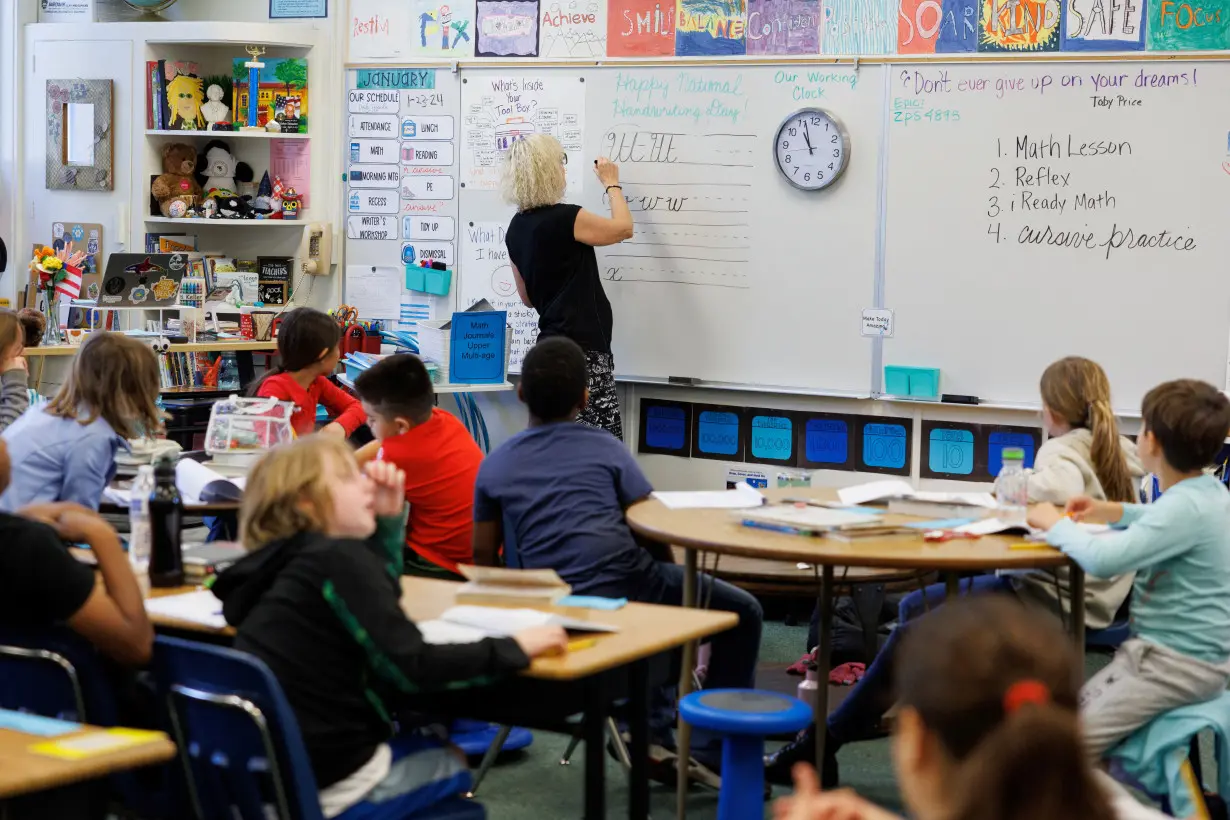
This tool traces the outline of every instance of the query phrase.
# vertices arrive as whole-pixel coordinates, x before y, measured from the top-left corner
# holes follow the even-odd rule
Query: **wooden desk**
[[[66,760],[30,752],[29,746],[44,741],[69,738],[92,731],[99,731],[98,727],[85,727],[80,731],[53,738],[32,735],[0,728],[0,799],[12,797],[67,785],[104,776],[112,773],[164,762],[176,756],[176,746],[164,733],[156,733],[157,737],[149,742],[77,760]]]
[[[633,531],[656,542],[685,548],[685,572],[684,607],[696,606],[697,552],[707,552],[783,562],[803,562],[821,567],[817,606],[820,614],[818,665],[824,674],[830,666],[832,647],[832,612],[835,567],[872,567],[919,571],[936,570],[946,573],[950,596],[956,592],[957,572],[1071,567],[1071,626],[1079,648],[1084,645],[1084,572],[1057,550],[1013,536],[989,536],[974,540],[924,542],[922,532],[845,542],[832,539],[803,537],[742,526],[728,509],[670,509],[654,498],[631,507],[626,516]],[[787,488],[765,490],[770,500],[801,496],[826,501],[837,501],[836,490],[825,488]],[[683,767],[690,744],[690,730],[681,721],[678,741],[681,763],[677,810],[680,818],[685,814],[686,784]],[[679,697],[691,690],[691,669],[694,665],[694,643],[686,651]],[[818,728],[827,717],[827,688],[822,686],[817,691],[814,716]],[[825,731],[815,731],[818,764],[824,757]],[[926,520],[902,516],[885,516],[887,523]]]
[[[601,820],[605,811],[605,724],[611,703],[609,692],[626,688],[629,695],[629,726],[632,732],[629,818],[648,818],[649,794],[647,763],[648,755],[649,660],[688,643],[733,628],[739,619],[732,613],[634,603],[614,612],[564,607],[531,607],[618,627],[617,633],[595,634],[595,646],[556,657],[537,659],[517,677],[558,690],[558,685],[581,685],[584,689],[584,735],[586,743],[585,816],[588,820]],[[455,604],[456,582],[403,576],[401,606],[408,618],[415,621],[432,620]],[[231,627],[219,629],[154,615],[151,620],[156,628],[188,632],[215,639],[228,639],[235,634]],[[198,587],[151,590],[151,598],[196,591]],[[465,692],[452,692],[450,696],[465,698]]]

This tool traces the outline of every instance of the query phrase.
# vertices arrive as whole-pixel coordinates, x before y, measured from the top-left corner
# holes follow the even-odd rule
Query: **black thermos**
[[[154,466],[155,483],[149,499],[149,511],[152,540],[149,570],[151,587],[181,587],[184,583],[184,576],[181,537],[183,513],[182,500],[176,485],[176,458],[172,456],[159,457]]]

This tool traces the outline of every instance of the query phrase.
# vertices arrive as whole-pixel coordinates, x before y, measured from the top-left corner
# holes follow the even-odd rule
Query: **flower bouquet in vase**
[[[73,250],[73,244],[69,242],[57,248],[44,246],[36,248],[29,265],[30,271],[37,276],[37,287],[39,304],[43,308],[47,321],[42,344],[47,345],[60,344],[59,321],[56,300],[61,296],[71,300],[80,297],[83,272],[82,265],[86,258],[86,252]]]

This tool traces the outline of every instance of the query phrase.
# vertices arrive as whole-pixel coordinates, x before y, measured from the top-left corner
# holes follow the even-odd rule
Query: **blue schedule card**
[[[692,404],[643,398],[640,402],[640,427],[638,452],[689,457],[691,443],[691,426],[693,410]]]
[[[466,311],[453,313],[450,344],[451,348],[449,382],[454,383],[487,384],[504,382],[505,349],[507,316],[506,311]]]
[[[698,458],[739,462],[744,460],[745,454],[743,439],[743,429],[746,423],[745,408],[735,406],[700,404],[694,405],[692,449],[691,457]]]
[[[903,475],[908,475],[911,444],[912,419],[898,418],[877,418],[874,422],[862,421],[862,470]]]
[[[986,467],[985,478],[995,478],[1001,470],[1003,461],[1003,450],[1007,448],[1021,448],[1024,452],[1024,467],[1032,468],[1040,440],[1040,430],[1036,428],[1018,427],[984,426],[983,431],[986,443]]]
[[[928,427],[933,422],[926,422],[924,426],[924,444],[923,463],[927,469],[921,475],[948,478],[963,478],[972,476],[975,468],[975,427],[945,423],[941,426]]]
[[[854,468],[849,455],[855,449],[852,445],[852,421],[844,417],[807,415],[799,417],[800,439],[798,446],[798,466],[803,468],[849,470]]]
[[[793,466],[795,461],[795,420],[793,414],[784,411],[762,410],[751,410],[746,442],[747,460],[754,463],[780,464]]]

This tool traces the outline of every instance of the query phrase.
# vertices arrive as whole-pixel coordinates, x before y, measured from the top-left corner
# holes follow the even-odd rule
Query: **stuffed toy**
[[[196,150],[193,146],[181,143],[170,143],[163,147],[163,173],[152,182],[151,192],[163,216],[172,217],[185,217],[189,210],[200,203],[203,197],[203,192],[193,175],[196,169],[198,161]]]
[[[210,218],[233,219],[254,219],[255,215],[246,200],[237,196],[232,195],[214,197],[218,209],[216,214]]]
[[[251,182],[254,178],[252,169],[245,163],[238,161],[231,152],[228,144],[221,140],[211,140],[206,144],[203,154],[198,158],[196,166],[197,178],[206,192],[212,194],[215,190],[225,195],[238,193],[237,182]]]

